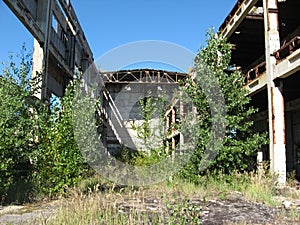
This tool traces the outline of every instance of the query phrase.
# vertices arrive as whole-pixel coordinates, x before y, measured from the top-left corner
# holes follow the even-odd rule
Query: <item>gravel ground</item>
[[[41,204],[37,204],[18,206],[19,205],[4,206],[0,207],[0,224],[8,225],[9,224],[31,224],[40,224],[42,220],[43,221],[47,221],[51,215],[55,213],[59,206],[59,202],[57,201],[53,201],[53,202]],[[35,221],[40,221],[38,222],[33,222]]]

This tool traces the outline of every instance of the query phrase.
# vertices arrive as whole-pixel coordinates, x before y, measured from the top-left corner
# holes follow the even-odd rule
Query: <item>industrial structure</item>
[[[33,77],[41,75],[42,77],[40,86],[42,87],[39,93],[37,93],[37,97],[44,100],[50,99],[52,93],[59,97],[63,96],[65,88],[74,75],[74,70],[78,69],[84,72],[89,68],[94,68],[95,74],[97,74],[96,69],[93,65],[93,55],[77,17],[70,1],[62,0],[49,0],[45,1],[29,0],[3,0],[34,37],[33,63],[32,74]]]
[[[240,69],[245,76],[245,85],[248,90],[251,97],[251,104],[259,108],[259,112],[255,115],[255,128],[259,131],[269,131],[269,143],[268,148],[262,149],[259,153],[259,160],[266,160],[270,161],[270,169],[279,175],[278,182],[284,186],[287,172],[296,171],[299,178],[300,175],[300,93],[299,89],[300,79],[300,17],[299,12],[300,4],[300,0],[238,0],[236,4],[219,29],[220,33],[232,44],[232,53],[231,64],[233,68]]]
[[[40,88],[36,96],[40,99],[49,101],[52,94],[58,97],[62,97],[67,85],[74,77],[74,72],[77,71],[84,75],[85,82],[84,86],[87,90],[89,84],[101,77],[96,95],[101,97],[103,103],[99,110],[99,112],[103,118],[103,126],[99,129],[102,133],[103,143],[112,154],[118,151],[122,145],[134,149],[132,130],[129,125],[130,121],[137,118],[139,111],[137,103],[142,92],[145,96],[150,89],[154,95],[163,91],[171,96],[178,85],[178,81],[186,76],[186,74],[181,73],[147,69],[142,70],[106,72],[99,72],[95,66],[92,52],[86,39],[82,28],[76,15],[70,0],[50,0],[46,1],[34,0],[3,0],[10,9],[30,32],[34,38],[33,64],[32,73],[32,77],[41,76]],[[131,106],[132,107],[130,116],[126,114]],[[170,137],[171,141],[174,147],[174,137]]]
[[[165,98],[166,105],[170,105],[169,109],[165,113],[164,120],[166,120],[168,125],[160,124],[163,121],[159,121],[159,115],[153,117],[151,121],[156,123],[156,128],[165,128],[159,138],[174,151],[177,143],[179,144],[180,134],[171,132],[169,137],[162,137],[162,135],[167,133],[172,125],[176,123],[176,106],[179,114],[180,107],[178,101],[174,102],[174,97],[176,94],[176,90],[178,90],[179,82],[185,80],[188,75],[184,73],[150,69],[137,69],[135,70],[125,70],[106,72],[99,72],[104,82],[101,113],[103,116],[103,125],[102,136],[104,145],[111,154],[117,153],[122,145],[132,150],[137,150],[138,140],[138,136],[136,132],[133,128],[133,124],[138,124],[142,122],[140,107],[139,103],[141,99],[145,99],[149,97],[153,99]],[[159,110],[163,108],[157,105],[156,107],[161,108]]]
[[[219,29],[220,34],[227,38],[232,45],[232,57],[231,62],[232,68],[241,70],[245,77],[245,86],[249,91],[252,105],[259,108],[259,112],[255,116],[255,128],[259,131],[269,131],[270,142],[267,148],[261,149],[258,158],[270,161],[270,168],[279,175],[279,184],[285,184],[287,172],[295,170],[300,177],[300,94],[298,86],[300,82],[300,20],[299,16],[300,0],[238,0],[236,4]],[[73,8],[70,0],[3,0],[35,38],[33,57],[33,76],[42,74],[42,88],[38,97],[42,99],[49,99],[52,92],[57,96],[63,96],[66,85],[72,80],[75,69],[84,72],[89,68],[91,77],[99,75],[93,63],[93,55]],[[141,92],[151,83],[151,88],[156,88],[155,93],[161,89],[168,90],[172,87],[178,85],[178,80],[184,78],[187,74],[144,69],[146,70],[106,72],[101,74],[104,78],[105,86],[103,90],[103,106],[100,110],[105,118],[105,125],[103,129],[106,145],[114,147],[115,142],[119,144],[125,141],[127,145],[131,146],[130,135],[126,129],[126,123],[136,116],[136,106],[125,119],[121,111],[136,103],[137,99],[134,93]],[[120,91],[127,91],[127,104],[124,98],[118,102],[126,105],[116,105]],[[174,110],[169,110],[171,114],[170,118],[174,123],[175,115]],[[164,82],[160,79],[164,77]]]

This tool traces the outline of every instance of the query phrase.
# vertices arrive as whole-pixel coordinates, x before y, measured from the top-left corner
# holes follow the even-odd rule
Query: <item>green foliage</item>
[[[139,100],[139,108],[142,121],[134,121],[138,124],[132,123],[132,129],[136,131],[137,135],[137,139],[141,142],[137,144],[139,149],[146,152],[150,152],[154,150],[159,146],[160,148],[162,145],[162,136],[164,131],[163,128],[164,126],[162,125],[164,109],[165,109],[166,99],[162,97],[157,98],[151,97],[151,92],[148,93],[149,97],[144,98]]]
[[[9,62],[5,64],[5,68],[0,78],[0,174],[0,202],[6,200],[18,201],[7,194],[11,193],[16,196],[13,190],[19,190],[23,187],[27,189],[22,191],[28,197],[33,190],[37,192],[51,195],[64,192],[66,188],[74,185],[84,176],[90,173],[89,167],[85,162],[74,137],[73,124],[73,109],[72,107],[74,96],[75,81],[67,87],[64,98],[62,98],[60,107],[52,106],[39,100],[34,96],[40,88],[38,85],[42,77],[37,76],[35,79],[31,79],[31,54],[25,54],[26,50],[24,46],[19,57],[20,65],[16,65],[15,60],[11,55]],[[87,101],[87,98],[83,98],[82,102]]]
[[[201,224],[202,216],[202,207],[192,202],[188,199],[186,200],[177,202],[176,204],[168,204],[166,205],[170,215],[170,220],[168,224]]]
[[[34,89],[30,89],[31,83],[28,78],[28,75],[31,69],[31,65],[30,54],[25,54],[26,49],[23,47],[21,53],[18,57],[19,65],[15,64],[13,56],[10,56],[8,63],[3,63],[5,68],[0,76],[0,172],[0,202],[5,199],[7,193],[10,188],[22,180],[26,183],[30,178],[33,167],[30,156],[34,148],[35,127],[37,123],[37,120],[33,112],[33,108],[39,107],[32,99]]]
[[[64,193],[67,187],[71,187],[79,181],[89,172],[89,168],[84,159],[78,147],[74,137],[73,124],[73,109],[74,89],[77,81],[75,80],[73,83],[69,84],[61,101],[60,107],[54,106],[51,112],[47,117],[41,120],[40,129],[39,128],[40,135],[38,149],[35,153],[36,164],[37,168],[34,174],[35,176],[35,181],[43,193],[48,194]]]
[[[211,163],[207,170],[228,174],[235,170],[242,171],[253,169],[255,165],[257,152],[267,141],[266,134],[255,133],[252,128],[253,122],[250,116],[258,111],[249,105],[250,99],[247,95],[247,91],[244,87],[244,82],[242,74],[238,71],[233,71],[229,74],[224,71],[230,67],[231,46],[226,40],[210,30],[207,34],[207,46],[199,51],[195,60],[195,71],[198,77],[187,79],[183,90],[192,100],[194,105],[197,109],[198,117],[198,134],[199,140],[195,151],[189,162],[179,175],[197,183],[201,175],[207,173],[200,162],[205,156],[203,155],[209,140],[211,133],[212,118],[211,113],[213,105],[209,101],[206,96],[207,91],[214,92],[213,84],[208,80],[207,76],[202,76],[204,72],[212,72],[217,81],[225,100],[226,122],[226,131],[222,146],[217,155]],[[198,81],[194,81],[201,78],[201,83],[206,85],[206,94]]]
[[[131,128],[137,132],[137,138],[139,142],[137,145],[138,147],[137,152],[131,153],[130,157],[126,157],[130,159],[129,163],[133,165],[140,166],[146,166],[155,164],[161,161],[166,156],[165,147],[163,141],[164,131],[163,116],[165,108],[166,102],[166,98],[163,95],[157,98],[151,97],[147,97],[139,100],[139,106],[140,114],[142,119],[141,123],[137,124],[133,123]],[[149,92],[149,96],[151,96],[151,92]]]
[[[151,150],[151,152],[150,153],[140,152],[134,152],[132,156],[130,162],[131,165],[140,166],[146,166],[153,165],[158,163],[166,157],[166,154],[160,150]]]
[[[132,124],[132,129],[136,131],[137,131],[137,137],[142,140],[142,144],[145,146],[148,146],[149,144],[149,140],[153,134],[150,123],[157,110],[157,101],[153,101],[151,97],[147,97],[144,99],[140,99],[139,102],[139,108],[141,117],[143,121],[141,125],[138,125]]]

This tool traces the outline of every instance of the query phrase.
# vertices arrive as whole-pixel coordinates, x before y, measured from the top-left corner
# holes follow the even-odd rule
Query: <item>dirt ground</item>
[[[288,216],[290,210],[300,210],[300,200],[294,200],[288,201],[287,199],[278,197],[283,204],[280,206],[275,208],[269,207],[261,203],[248,202],[240,192],[233,192],[224,199],[212,200],[194,199],[190,199],[189,205],[190,204],[201,206],[201,211],[200,213],[202,224],[214,225],[221,224],[300,224],[300,221],[292,221]],[[60,206],[60,201],[53,201],[48,203],[17,206],[0,206],[0,224],[47,224],[47,221],[56,213]],[[126,213],[133,209],[142,212],[149,211],[152,213],[164,211],[166,216],[165,220],[167,224],[170,213],[168,209],[161,199],[148,197],[145,199],[125,199],[117,203],[116,206],[118,209],[119,213]],[[176,200],[174,200],[172,204],[176,204]]]

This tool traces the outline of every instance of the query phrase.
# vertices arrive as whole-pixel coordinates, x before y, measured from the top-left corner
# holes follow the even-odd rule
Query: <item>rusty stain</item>
[[[272,134],[273,138],[272,136],[273,142],[273,144],[276,144],[276,140],[275,125],[275,111],[274,106],[275,108],[274,99],[274,89],[275,88],[271,87],[271,100],[270,98],[271,102],[272,118],[271,117],[272,121],[272,132],[273,136]]]
[[[272,114],[272,126],[273,140],[273,144],[276,144],[278,140],[277,141],[278,132],[276,132],[276,126],[275,128],[276,123],[276,119],[277,119],[275,115],[275,107],[279,107],[277,106],[279,105],[274,102],[275,97],[274,90],[277,87],[271,87],[271,96]],[[286,144],[285,124],[284,108],[284,104],[283,95],[282,97],[282,101],[280,101],[281,107],[281,109],[284,111],[282,112],[283,118],[283,128],[282,132],[283,138],[283,143]],[[281,93],[283,89],[282,82],[282,80],[280,83],[280,87],[278,87],[280,90]]]
[[[300,35],[296,36],[286,43],[279,49],[272,54],[276,59],[277,60],[277,64],[290,55],[295,51],[300,48]]]

